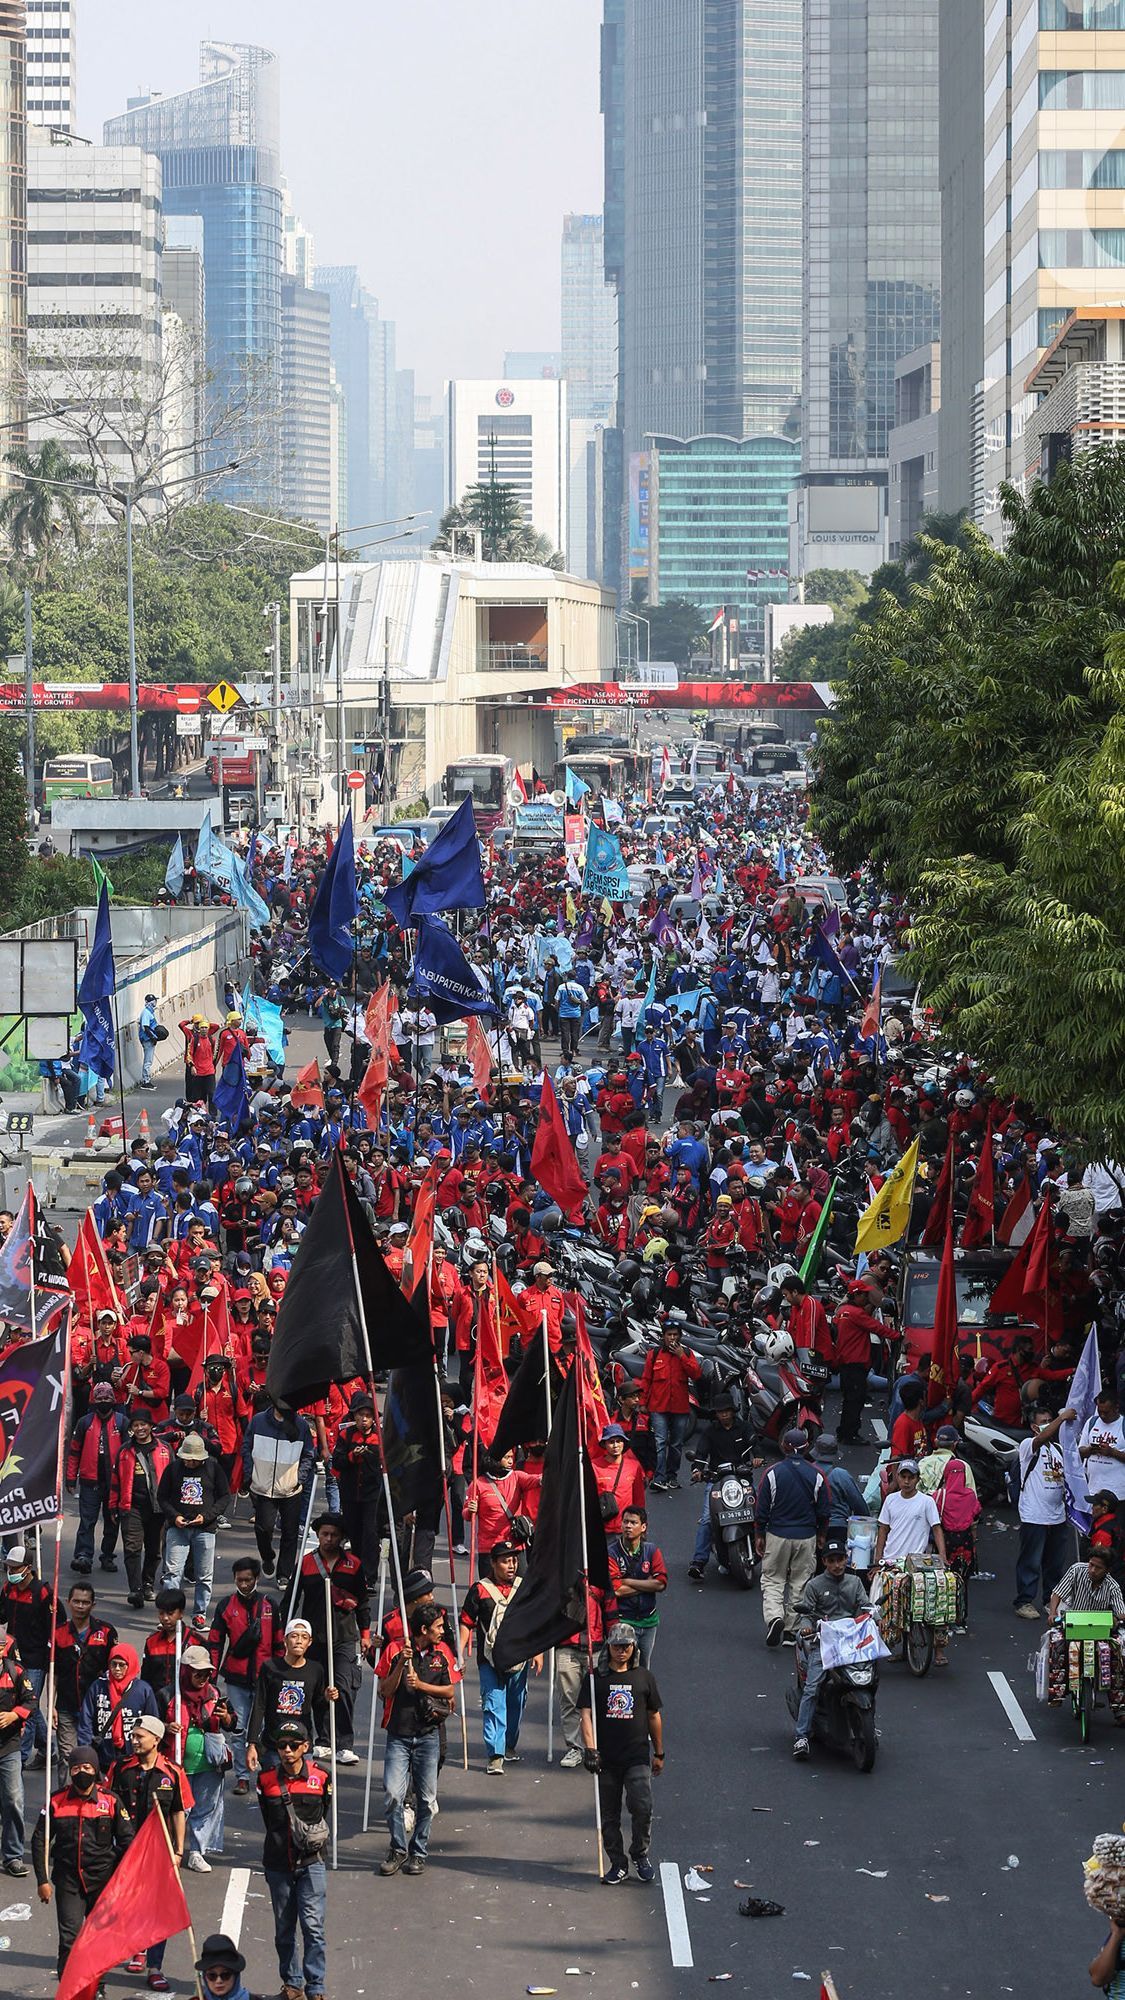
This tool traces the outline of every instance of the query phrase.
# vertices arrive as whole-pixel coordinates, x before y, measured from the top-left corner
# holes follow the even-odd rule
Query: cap
[[[298,1631],[303,1631],[312,1637],[312,1625],[306,1620],[300,1617],[289,1620],[285,1627],[285,1636],[289,1636]]]
[[[820,1434],[812,1447],[812,1457],[816,1463],[836,1463],[840,1457],[840,1447],[836,1433],[825,1431]]]
[[[177,1456],[181,1459],[191,1461],[203,1461],[207,1455],[207,1449],[204,1440],[198,1432],[188,1432],[183,1439],[178,1449]]]
[[[285,1744],[293,1745],[311,1740],[308,1726],[296,1721],[289,1721],[280,1725],[275,1733],[275,1742],[280,1745]],[[305,1621],[292,1621],[303,1625]]]
[[[157,1716],[148,1713],[137,1716],[133,1725],[134,1730],[141,1729],[147,1732],[158,1742],[164,1738],[166,1724]]]
[[[190,1669],[210,1672],[212,1667],[212,1660],[206,1649],[198,1645],[190,1645],[184,1649],[181,1658],[181,1663]]]
[[[847,1541],[846,1534],[836,1531],[829,1531],[825,1539],[823,1550],[825,1556],[847,1555]]]
[[[898,1468],[899,1472],[918,1474],[919,1468],[917,1460],[910,1458],[904,1458],[899,1461]]]
[[[600,1434],[600,1442],[604,1444],[611,1441],[626,1441],[626,1433],[620,1424],[611,1422],[603,1428]]]
[[[1038,1143],[1036,1150],[1038,1156],[1057,1151],[1058,1147],[1057,1142],[1049,1138],[1043,1138]]]
[[[808,1440],[804,1430],[795,1427],[786,1431],[782,1439],[783,1447],[796,1452],[807,1450]]]
[[[17,1544],[6,1550],[5,1555],[6,1564],[10,1567],[17,1567],[22,1568],[27,1562],[27,1551],[25,1545]]]
[[[107,1320],[116,1321],[118,1316],[116,1312],[111,1309],[102,1309],[97,1312],[95,1316],[97,1321]]]
[[[522,1546],[506,1539],[493,1545],[488,1552],[490,1559],[494,1559],[511,1556],[520,1556],[523,1552]]]
[[[205,1938],[195,1965],[196,1970],[204,1973],[210,1968],[223,1968],[238,1976],[245,1968],[247,1962],[232,1940],[225,1933],[212,1934]]]
[[[537,1261],[533,1268],[533,1275],[537,1277],[544,1275],[554,1275],[554,1267],[548,1262],[544,1260]]]
[[[403,1592],[407,1603],[425,1597],[433,1588],[433,1577],[427,1569],[417,1568],[408,1572],[403,1581]]]
[[[731,1205],[731,1195],[724,1193],[716,1197],[716,1207],[725,1205],[727,1206]]]
[[[636,1645],[637,1641],[636,1630],[630,1625],[618,1620],[610,1627],[607,1637],[607,1643],[611,1645]]]
[[[953,1424],[943,1424],[938,1427],[935,1436],[935,1443],[939,1445],[947,1445],[955,1447],[961,1444],[962,1440],[961,1435]]]

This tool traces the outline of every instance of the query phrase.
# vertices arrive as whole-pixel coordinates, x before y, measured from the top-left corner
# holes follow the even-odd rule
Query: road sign
[[[367,780],[367,774],[362,771],[352,771],[347,774],[346,784],[348,788],[357,791],[365,788]]]
[[[222,680],[207,692],[206,700],[220,713],[225,714],[239,704],[242,699],[238,689],[225,680]]]

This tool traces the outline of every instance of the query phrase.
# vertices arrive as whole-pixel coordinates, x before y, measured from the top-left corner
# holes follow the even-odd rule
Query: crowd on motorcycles
[[[872,1768],[877,1652],[899,1642],[914,1672],[946,1664],[949,1633],[966,1627],[977,1518],[994,1460],[980,1427],[993,1426],[1019,1465],[1018,1615],[1124,1614],[1125,1433],[1116,1400],[1125,1239],[1124,1178],[1112,1164],[1083,1167],[1029,1105],[1004,1100],[908,1001],[871,1015],[871,994],[898,945],[907,914],[863,875],[825,892],[829,868],[793,792],[751,784],[734,760],[724,780],[698,789],[674,839],[643,831],[640,801],[616,824],[636,895],[616,908],[585,898],[566,855],[487,844],[487,912],[463,946],[504,1009],[483,1066],[413,991],[406,943],[381,902],[402,867],[398,846],[357,843],[361,916],[353,986],[343,991],[309,960],[306,917],[327,856],[323,845],[257,854],[253,879],[274,920],[253,938],[252,990],[294,1020],[318,1021],[325,1055],[313,1081],[272,1059],[236,1126],[220,1114],[225,1070],[253,1045],[233,991],[222,1022],[184,1022],[185,1087],[155,1143],[132,1141],[90,1211],[114,1297],[87,1295],[72,1346],[73,1421],[65,1471],[78,1508],[71,1591],[58,1609],[24,1547],[9,1548],[0,1613],[9,1635],[0,1678],[0,1858],[10,1874],[25,1873],[21,1767],[44,1753],[48,1719],[72,1771],[55,1819],[109,1787],[133,1824],[155,1803],[188,1870],[207,1871],[222,1846],[226,1773],[242,1798],[258,1780],[284,1987],[323,1993],[324,1846],[296,1831],[277,1772],[319,1830],[337,1767],[355,1765],[354,1714],[365,1660],[384,1704],[386,1876],[424,1870],[447,1720],[458,1697],[466,1642],[476,1654],[487,1771],[498,1778],[516,1757],[531,1660],[513,1675],[492,1667],[491,1648],[535,1531],[542,1449],[493,1458],[474,1432],[474,1355],[486,1324],[513,1365],[545,1324],[553,1354],[569,1354],[582,1315],[600,1366],[607,1416],[595,1460],[613,1583],[553,1659],[565,1768],[598,1767],[610,1884],[628,1873],[620,1819],[631,1816],[631,1864],[651,1880],[652,1771],[664,1768],[663,1726],[652,1658],[669,1582],[658,1517],[690,1471],[700,1511],[687,1581],[701,1587],[712,1563],[745,1590],[760,1582],[765,1645],[795,1647],[794,1757],[818,1734]],[[299,1413],[273,1405],[264,1387],[273,1323],[311,1210],[338,1151],[396,1276],[424,1176],[437,1186],[430,1311],[444,1379],[452,1564],[471,1555],[460,1633],[433,1597],[438,1514],[400,1524],[408,1630],[397,1610],[372,1616],[382,1571],[378,1436],[369,1384],[358,1378]],[[1058,1248],[1040,1319],[964,1355],[959,1379],[936,1401],[900,1336],[895,1256],[854,1257],[856,1218],[913,1142],[920,1147],[909,1240],[943,1192],[960,1226],[985,1146],[993,1149],[996,1229],[1010,1206],[1053,1204]],[[1105,1394],[1081,1442],[1097,1504],[1089,1561],[1070,1563],[1059,1429],[1080,1344],[1092,1321],[1102,1342]],[[589,1195],[567,1214],[530,1169],[545,1074],[549,1074]],[[124,1846],[77,1901],[70,1847],[32,1845],[42,1889],[56,1889],[61,1961]],[[391,1073],[375,1123],[355,1094],[367,1066],[366,1004],[388,983]],[[115,1573],[121,1538],[131,1612],[156,1607],[141,1658],[100,1613],[89,1576]],[[874,1473],[857,1479],[841,1449],[862,1443],[870,1394],[885,1393],[890,1435]],[[256,1544],[215,1601],[216,1550],[247,1494]],[[40,1712],[54,1627],[54,1714]],[[159,1946],[144,1963],[153,1990],[166,1987]]]

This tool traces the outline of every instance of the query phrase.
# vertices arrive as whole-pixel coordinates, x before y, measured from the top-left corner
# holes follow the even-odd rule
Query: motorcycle
[[[978,1408],[965,1419],[963,1457],[972,1471],[982,1506],[1003,1504],[1011,1498],[1014,1491],[1020,1444],[1027,1431],[1009,1428]]]
[[[831,1668],[823,1673],[817,1692],[817,1701],[810,1733],[814,1739],[843,1754],[850,1754],[858,1771],[868,1774],[874,1766],[877,1750],[875,1710],[879,1666],[873,1662],[858,1663]],[[786,1690],[786,1705],[796,1723],[805,1676],[802,1654],[797,1650],[797,1685]]]
[[[756,1560],[753,1541],[753,1525],[755,1517],[755,1493],[746,1459],[737,1464],[732,1462],[719,1465],[712,1475],[709,1503],[712,1544],[719,1564],[745,1590],[753,1589],[756,1579]],[[702,1461],[692,1461],[697,1470],[702,1470]]]

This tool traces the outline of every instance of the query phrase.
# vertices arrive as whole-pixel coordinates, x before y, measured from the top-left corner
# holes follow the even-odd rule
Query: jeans
[[[279,1973],[283,1985],[313,1994],[323,1993],[326,1973],[325,1927],[326,1871],[324,1861],[314,1861],[293,1873],[264,1870],[273,1908]],[[298,1950],[297,1940],[298,1925],[301,1932],[303,1952]]]
[[[631,1626],[636,1640],[640,1664],[646,1668],[650,1665],[654,1650],[657,1634],[659,1628],[657,1624],[644,1627]],[[619,1613],[624,1623],[631,1623],[626,1612]]]
[[[603,1840],[607,1858],[611,1866],[625,1866],[625,1851],[621,1825],[622,1807],[627,1804],[631,1819],[630,1855],[636,1861],[647,1855],[650,1841],[653,1810],[651,1772],[649,1764],[645,1762],[626,1766],[604,1766],[598,1778]]]
[[[248,1781],[250,1776],[246,1758],[247,1742],[246,1731],[254,1700],[254,1691],[252,1687],[245,1687],[228,1680],[226,1684],[226,1697],[235,1715],[238,1726],[237,1731],[228,1731],[226,1739],[233,1758],[233,1769],[237,1781]]]
[[[25,1668],[25,1673],[35,1692],[36,1702],[24,1727],[21,1748],[21,1760],[25,1766],[36,1750],[45,1751],[47,1744],[47,1724],[39,1704],[39,1698],[46,1680],[46,1668]]]
[[[712,1552],[711,1513],[710,1509],[711,1483],[705,1483],[703,1489],[703,1505],[697,1530],[692,1559],[693,1564],[706,1565]]]
[[[64,1771],[67,1767],[70,1754],[77,1746],[77,1716],[57,1707],[56,1742],[59,1769]]]
[[[1045,1608],[1055,1587],[1067,1566],[1070,1526],[1068,1522],[1045,1524],[1020,1521],[1016,1569],[1016,1604],[1033,1604],[1042,1584],[1042,1597]]]
[[[252,1498],[255,1536],[260,1557],[264,1563],[274,1561],[273,1536],[275,1524],[280,1522],[280,1535],[277,1556],[277,1572],[279,1577],[292,1577],[297,1561],[297,1548],[302,1526],[306,1501],[303,1495],[297,1495],[280,1500],[256,1495]]]
[[[189,1554],[193,1560],[195,1578],[193,1606],[194,1615],[199,1618],[206,1614],[212,1593],[216,1532],[199,1528],[185,1529],[168,1526],[165,1537],[163,1588],[177,1588],[181,1586]]]
[[[439,1732],[435,1729],[422,1736],[406,1737],[387,1735],[384,1765],[384,1808],[392,1848],[399,1851],[407,1850],[403,1807],[409,1789],[413,1789],[416,1806],[415,1829],[410,1851],[420,1859],[426,1859],[430,1829],[437,1798],[437,1783],[440,1751]]]
[[[223,1845],[225,1816],[224,1799],[225,1770],[205,1764],[190,1780],[195,1802],[187,1815],[187,1848],[189,1852],[221,1854]]]
[[[155,1044],[147,1040],[142,1042],[143,1055],[141,1083],[146,1085],[152,1082],[155,1051]]]
[[[0,1757],[0,1861],[5,1866],[24,1857],[24,1795],[22,1767],[18,1742]]]
[[[803,1539],[782,1537],[767,1532],[761,1574],[762,1609],[766,1628],[777,1619],[782,1618],[788,1630],[795,1630],[796,1608],[806,1584],[815,1572],[816,1536]]]
[[[339,1699],[335,1704],[335,1730],[337,1751],[353,1748],[354,1739],[354,1710],[361,1683],[361,1672],[355,1642],[335,1644],[333,1663],[334,1683],[339,1692]],[[316,1705],[313,1716],[315,1741],[326,1744],[330,1743],[329,1703],[325,1700]],[[309,1657],[321,1665],[328,1685],[328,1662],[327,1647],[315,1644],[310,1648]]]
[[[682,1447],[686,1433],[689,1413],[677,1414],[653,1411],[651,1420],[657,1455],[655,1482],[663,1485],[677,1477],[680,1464]]]
[[[102,1519],[101,1556],[108,1559],[113,1553],[117,1540],[117,1524],[108,1507],[108,1497],[102,1493],[96,1481],[80,1479],[78,1485],[79,1523],[75,1541],[73,1562],[92,1565],[94,1554],[94,1537],[100,1515]]]
[[[488,1661],[481,1659],[479,1669],[483,1729],[486,1751],[490,1758],[510,1755],[516,1750],[527,1693],[528,1671],[526,1664],[515,1673],[505,1676],[499,1675]]]
[[[807,1669],[806,1678],[801,1695],[795,1729],[796,1737],[808,1737],[812,1726],[820,1684],[824,1673],[819,1641],[814,1639],[807,1647],[803,1642],[799,1642],[798,1649]]]

